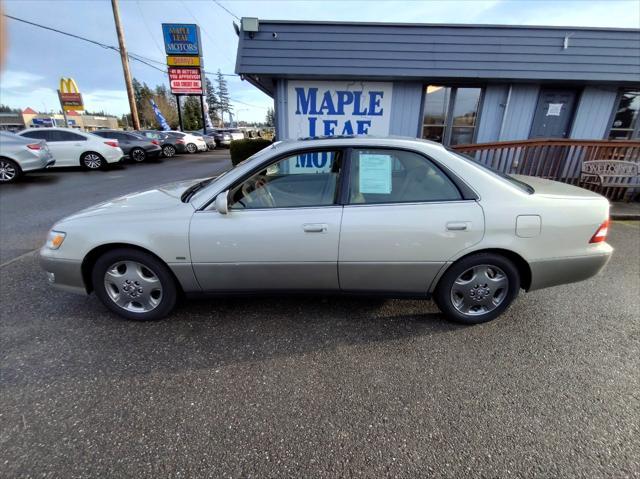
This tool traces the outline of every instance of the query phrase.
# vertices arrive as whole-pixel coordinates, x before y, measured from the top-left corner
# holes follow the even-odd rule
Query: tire
[[[131,159],[135,162],[139,163],[145,161],[147,157],[147,155],[144,149],[140,148],[134,148],[130,151],[129,155]]]
[[[176,148],[172,145],[165,145],[162,149],[162,153],[164,157],[169,158],[173,157],[176,153]]]
[[[190,143],[186,145],[187,152],[191,154],[193,154],[197,152],[198,150],[197,146],[195,144],[191,143]]]
[[[94,152],[85,152],[81,157],[80,161],[81,165],[86,169],[93,170],[98,170],[103,168],[106,166],[106,162],[103,157],[99,154]]]
[[[127,320],[146,321],[161,319],[171,312],[175,305],[178,293],[177,286],[173,276],[165,264],[148,253],[134,249],[126,248],[121,248],[105,252],[96,262],[92,271],[92,283],[96,295],[107,308]]]
[[[516,267],[512,262],[503,256],[492,253],[479,253],[464,258],[453,264],[440,279],[434,295],[434,300],[440,309],[448,319],[464,324],[477,324],[491,321],[504,312],[518,295],[520,288],[520,276]]]
[[[0,183],[10,183],[15,181],[22,175],[22,171],[17,163],[7,158],[0,158]]]

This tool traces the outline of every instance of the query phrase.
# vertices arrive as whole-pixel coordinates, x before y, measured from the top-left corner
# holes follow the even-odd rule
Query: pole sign
[[[392,93],[392,83],[385,82],[343,81],[289,81],[287,94],[288,104],[288,138],[347,135],[372,135],[389,136]]]
[[[200,34],[198,25],[194,24],[162,24],[163,35],[166,55],[188,55],[201,56],[200,43]]]
[[[59,89],[58,92],[61,104],[63,110],[67,111],[74,110],[84,110],[82,96],[74,79],[64,77],[60,79]]]
[[[197,56],[180,56],[174,55],[172,56],[167,56],[167,65],[170,66],[201,67],[201,57]]]
[[[168,71],[171,91],[174,94],[199,95],[203,95],[203,85],[201,71],[199,68],[176,67],[169,67]]]

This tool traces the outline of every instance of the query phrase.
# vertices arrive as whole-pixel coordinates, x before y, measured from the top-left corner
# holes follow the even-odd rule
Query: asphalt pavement
[[[465,327],[446,322],[428,301],[306,296],[202,299],[182,303],[171,317],[158,322],[137,323],[121,320],[106,311],[94,296],[84,297],[51,290],[30,251],[39,246],[48,227],[60,216],[109,197],[177,179],[212,175],[230,166],[225,151],[101,173],[47,173],[0,192],[3,265],[0,269],[0,477],[586,477],[640,477],[640,222],[614,222],[609,239],[616,251],[604,273],[586,282],[523,294],[501,318],[484,325]]]

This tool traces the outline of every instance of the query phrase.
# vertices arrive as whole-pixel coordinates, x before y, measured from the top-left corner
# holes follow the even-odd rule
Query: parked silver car
[[[360,137],[278,142],[219,177],[167,185],[115,199],[81,211],[55,224],[39,257],[52,285],[85,294],[93,291],[109,309],[129,319],[148,320],[168,315],[181,293],[242,293],[260,291],[297,291],[331,293],[361,293],[392,296],[433,297],[447,317],[465,323],[478,323],[498,317],[523,289],[528,291],[583,280],[597,274],[609,260],[613,249],[606,243],[609,203],[601,195],[573,186],[539,178],[501,176],[435,143],[422,140]]]
[[[0,134],[0,183],[8,183],[16,180],[25,173],[44,169],[55,164],[55,160],[51,154],[45,140],[38,140],[28,139],[9,132],[2,131]]]

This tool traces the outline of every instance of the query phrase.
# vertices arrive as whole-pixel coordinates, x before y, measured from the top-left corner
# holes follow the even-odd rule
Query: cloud
[[[40,75],[24,71],[7,70],[0,77],[0,85],[3,91],[8,90],[27,90],[39,83],[44,77]]]

